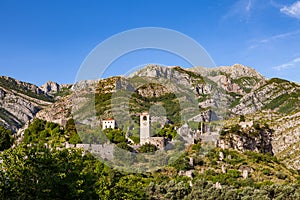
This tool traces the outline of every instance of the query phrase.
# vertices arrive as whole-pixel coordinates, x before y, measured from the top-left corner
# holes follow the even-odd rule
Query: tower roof
[[[112,118],[107,118],[102,121],[110,121],[115,119]]]

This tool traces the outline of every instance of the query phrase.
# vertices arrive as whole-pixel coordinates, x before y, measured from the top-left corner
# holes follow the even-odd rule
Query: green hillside
[[[3,160],[0,167],[5,170],[0,171],[0,196],[4,199],[121,199],[240,199],[300,199],[300,190],[299,186],[300,180],[297,172],[286,168],[276,157],[248,151],[243,153],[232,150],[225,150],[214,148],[208,151],[203,151],[206,147],[200,143],[192,145],[183,153],[181,157],[169,165],[153,172],[137,174],[120,172],[110,168],[89,154],[82,155],[81,149],[52,149],[42,147],[45,142],[49,145],[58,145],[63,141],[68,139],[72,131],[72,122],[68,125],[67,129],[63,129],[57,124],[38,120],[31,124],[26,132],[24,143],[13,149],[4,150],[0,155]],[[247,177],[243,177],[243,170],[249,170]],[[185,176],[185,172],[191,172],[191,176]],[[40,145],[35,141],[40,141]]]

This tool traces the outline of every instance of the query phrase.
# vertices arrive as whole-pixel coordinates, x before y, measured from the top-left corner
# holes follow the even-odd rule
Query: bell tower
[[[150,137],[150,116],[148,112],[143,112],[140,116],[140,142],[141,144],[145,144],[148,140]]]

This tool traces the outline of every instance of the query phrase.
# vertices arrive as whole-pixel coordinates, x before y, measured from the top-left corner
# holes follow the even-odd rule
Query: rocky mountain
[[[229,132],[222,136],[219,145],[223,148],[231,148],[241,151],[250,150],[260,152],[275,154],[285,161],[288,165],[296,169],[300,169],[299,156],[300,139],[299,134],[299,110],[300,86],[296,83],[276,78],[268,80],[253,69],[239,64],[208,69],[200,67],[185,69],[177,66],[165,67],[151,64],[127,77],[113,77],[91,81],[82,81],[73,85],[60,85],[50,81],[40,87],[18,81],[5,77],[1,77],[0,93],[1,97],[1,114],[2,124],[15,130],[36,115],[39,118],[64,125],[68,119],[73,118],[81,124],[99,125],[101,120],[108,117],[114,117],[119,123],[119,127],[125,130],[129,130],[134,134],[138,134],[133,130],[138,130],[139,113],[148,110],[152,115],[179,126],[186,124],[202,122],[200,129],[204,132],[214,132],[222,130]],[[246,123],[253,123],[247,127],[240,127],[236,134],[229,127],[240,123],[238,119],[241,115],[246,117]],[[255,123],[260,125],[254,127]]]
[[[61,96],[57,96],[60,98],[56,98],[56,102],[42,110],[37,113],[36,117],[44,120],[53,122],[58,123],[62,125],[65,125],[66,121],[71,118],[72,118],[72,107],[76,108],[76,105],[81,106],[83,101],[85,103],[85,99],[84,95],[93,94],[94,94],[95,90],[95,84],[99,81],[83,81],[73,86],[71,85],[63,85],[59,87],[63,87],[62,88],[59,93],[64,94]],[[74,89],[71,87],[76,87],[76,91],[80,91],[80,96],[77,92],[73,92]],[[73,102],[76,98],[77,99],[77,103]],[[50,83],[46,84],[47,85],[51,85],[51,81]],[[55,84],[54,88],[56,88]],[[53,91],[53,89],[52,90],[49,91]]]
[[[48,87],[48,90],[45,90],[45,87],[39,87],[33,84],[28,83],[16,80],[10,77],[0,76],[0,124],[9,129],[16,131],[24,125],[25,123],[34,118],[37,112],[49,106],[55,102],[54,96],[53,95],[60,91],[59,86],[54,94],[52,87]]]
[[[270,110],[286,113],[290,113],[298,108],[299,85],[291,82],[279,79],[266,80],[263,76],[251,68],[237,64],[232,66],[224,66],[216,68],[207,69],[200,67],[185,69],[178,67],[163,67],[156,65],[150,65],[132,74],[128,77],[113,77],[90,82],[89,81],[79,82],[75,86],[80,89],[75,89],[76,96],[73,94],[67,95],[45,110],[38,114],[39,117],[51,121],[70,118],[71,108],[71,101],[78,97],[81,107],[76,106],[80,113],[84,113],[85,104],[83,99],[88,100],[92,100],[85,97],[88,91],[95,91],[95,96],[94,100],[97,117],[101,119],[112,115],[112,108],[117,107],[122,107],[124,111],[129,112],[133,119],[135,114],[148,109],[155,104],[159,104],[164,107],[169,118],[173,118],[172,122],[179,123],[180,119],[173,116],[178,116],[185,111],[191,115],[195,115],[210,109],[217,113],[219,117],[232,116],[251,113],[261,110]],[[42,87],[44,91],[57,91],[58,86],[49,82]],[[147,99],[151,99],[151,101],[145,101]],[[185,117],[189,119],[189,115]]]
[[[40,86],[40,89],[46,94],[50,96],[58,98],[62,96],[64,96],[70,93],[70,90],[72,86],[72,84],[59,84],[55,82],[51,81],[49,81],[44,84],[45,85]]]
[[[241,98],[237,105],[232,109],[232,113],[241,114],[252,113],[259,110],[264,110],[269,109],[283,113],[287,114],[299,110],[300,106],[299,98],[300,94],[300,85],[289,81],[276,78],[274,78],[263,82],[262,82],[254,87],[251,92]]]
[[[57,93],[60,89],[60,85],[55,82],[49,81],[47,82],[43,85],[40,87],[44,93]]]

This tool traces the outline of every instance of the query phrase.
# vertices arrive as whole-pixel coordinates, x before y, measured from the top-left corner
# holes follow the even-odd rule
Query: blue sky
[[[10,76],[17,79],[41,85],[49,79],[61,83],[73,83],[80,65],[92,49],[101,42],[115,34],[130,29],[142,27],[162,27],[176,30],[189,36],[201,44],[211,56],[217,66],[240,63],[254,68],[267,77],[279,77],[300,82],[300,1],[294,0],[241,0],[237,1],[229,0],[197,0],[193,1],[159,0],[115,0],[79,1],[75,0],[29,1],[0,0],[0,75]],[[124,57],[114,64],[109,75],[113,75],[133,65],[144,64],[148,62],[161,63],[168,65],[182,65],[186,68],[184,61],[159,52],[145,52],[132,56]]]

